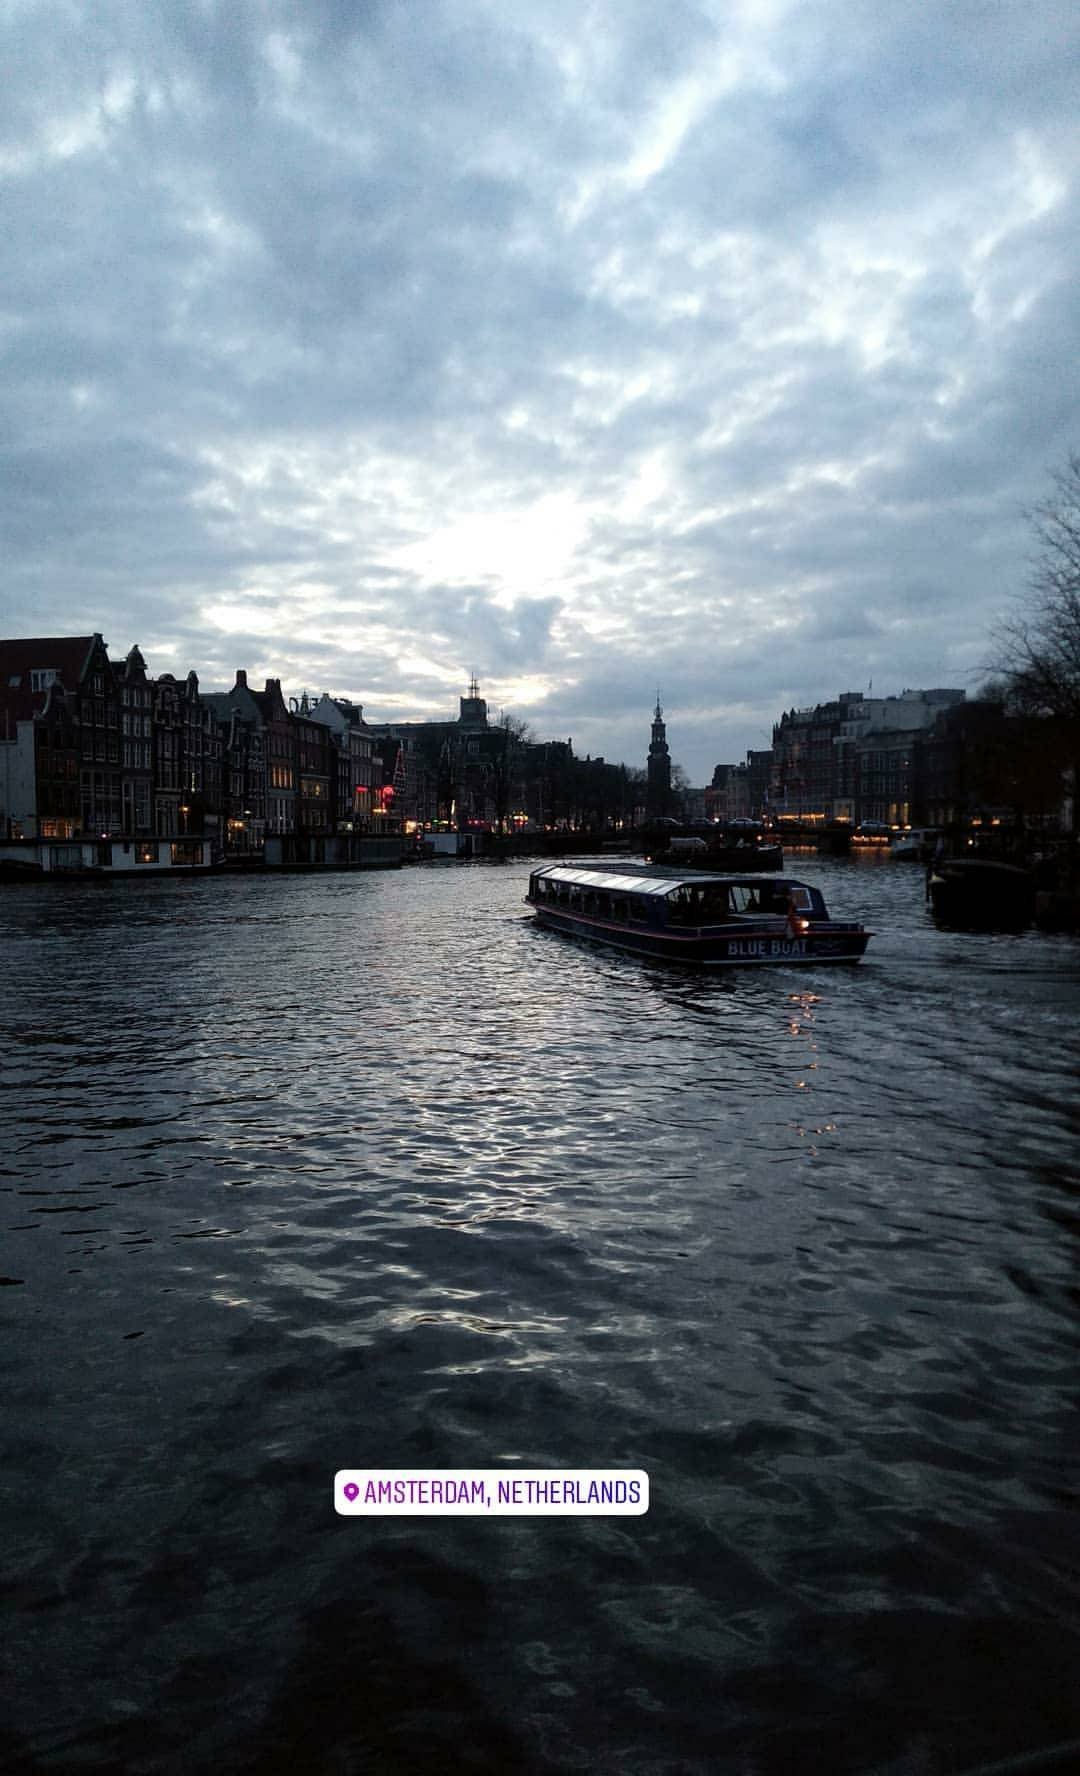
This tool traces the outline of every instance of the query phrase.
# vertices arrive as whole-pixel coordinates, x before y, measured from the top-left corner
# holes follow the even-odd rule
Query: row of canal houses
[[[874,698],[868,693],[848,692],[811,708],[787,710],[774,726],[771,749],[748,752],[745,764],[718,765],[703,798],[707,815],[722,820],[765,812],[803,822],[946,827],[987,818],[1072,829],[1075,738],[1060,721],[1010,712],[999,697],[970,697],[960,688],[908,689],[896,696]]]
[[[242,670],[228,692],[201,692],[196,675],[151,674],[137,645],[120,661],[112,661],[101,634],[0,641],[0,838],[11,842],[92,840],[141,842],[148,862],[162,841],[172,846],[172,862],[201,860],[210,855],[263,856],[275,861],[324,860],[326,840],[399,831],[407,810],[422,822],[443,814],[437,773],[425,768],[432,748],[420,749],[406,729],[367,725],[360,705],[327,696],[285,700],[279,679],[267,679],[261,691],[250,687]],[[474,682],[457,721],[436,737],[435,761],[460,752],[461,760],[444,770],[457,787],[455,815],[491,816],[492,798],[479,792],[494,774],[466,768],[472,752],[491,750],[493,733]]]

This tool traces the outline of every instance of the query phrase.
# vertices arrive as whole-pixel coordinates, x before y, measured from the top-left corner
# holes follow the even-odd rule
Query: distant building
[[[737,764],[719,764],[715,767],[711,783],[704,792],[705,817],[711,820],[728,821],[745,818],[759,819],[769,811],[769,789],[773,755],[771,750],[748,750],[745,761]]]
[[[279,678],[266,678],[264,691],[250,693],[258,711],[265,738],[267,781],[267,805],[266,834],[285,837],[298,832],[298,776],[294,729]]]
[[[0,742],[3,746],[0,783],[3,836],[15,838],[69,838],[83,833],[105,838],[149,830],[144,770],[121,753],[121,676],[109,660],[106,642],[97,633],[84,637],[32,638],[0,642]],[[125,694],[125,707],[136,693],[129,687]]]
[[[83,775],[80,722],[80,693],[86,690],[92,699],[95,680],[101,680],[102,696],[108,663],[106,647],[100,635],[77,637],[15,639],[0,642],[0,838],[69,838],[82,831]],[[102,768],[107,768],[107,730],[103,703]],[[94,753],[92,745],[86,767],[92,782]]]
[[[336,823],[339,829],[366,830],[370,825],[373,807],[374,741],[364,722],[362,707],[346,699],[334,699],[325,693],[310,709],[310,719],[323,723],[330,730],[335,757],[337,778],[334,800]]]
[[[297,772],[298,801],[297,806],[297,833],[324,837],[335,829],[333,798],[337,785],[337,761],[329,730],[326,725],[312,717],[312,707],[305,691],[301,697],[289,699],[289,710]]]
[[[154,829],[158,836],[173,834],[195,834],[220,839],[222,799],[222,764],[223,736],[210,703],[200,695],[197,675],[192,670],[182,681],[167,673],[146,682],[153,698],[151,714],[142,718],[146,749],[153,760]]]
[[[212,709],[201,695],[194,671],[178,682],[170,673],[152,680],[139,647],[132,647],[121,665],[112,663],[101,634],[80,637],[34,638],[0,642],[0,779],[0,835],[13,839],[154,839],[196,834],[219,841],[222,803],[222,736]]]
[[[500,828],[507,823],[516,788],[524,800],[524,789],[516,782],[522,750],[507,723],[490,724],[487,705],[474,676],[460,701],[457,720],[372,724],[369,731],[375,741],[390,739],[401,742],[401,759],[392,753],[400,791],[395,790],[394,804],[408,825]]]
[[[695,824],[704,822],[707,818],[706,809],[706,787],[688,786],[679,792],[679,800],[681,807],[681,817],[684,822]]]
[[[267,777],[266,740],[262,714],[255,697],[248,689],[246,671],[238,669],[232,691],[202,694],[202,701],[211,709],[221,738],[222,806],[226,852],[238,856],[257,855],[263,851],[266,829]]]
[[[856,692],[841,693],[836,700],[807,709],[786,711],[774,727],[770,795],[773,811],[809,820],[878,821],[889,824],[926,823],[922,771],[925,742],[941,712],[965,700],[963,689],[906,690],[899,696],[873,699]]]
[[[773,759],[772,749],[748,750],[746,756],[746,771],[749,814],[756,819],[770,811],[769,793]]]
[[[706,819],[723,822],[742,817],[749,812],[748,786],[745,766],[723,763],[715,765],[711,782],[704,793]]]

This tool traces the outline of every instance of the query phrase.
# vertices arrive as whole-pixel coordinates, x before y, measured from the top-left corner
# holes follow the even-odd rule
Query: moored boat
[[[895,835],[889,842],[889,855],[893,860],[902,861],[927,862],[931,860],[938,840],[941,836],[941,828],[927,827],[923,828],[909,828]]]
[[[777,872],[783,869],[784,857],[782,846],[778,843],[761,840],[752,844],[740,842],[718,846],[707,850],[700,866],[714,873]]]
[[[730,823],[726,826],[705,824],[694,827],[659,828],[646,836],[646,853],[651,862],[667,867],[702,869],[712,873],[777,872],[783,869],[784,857],[781,844],[766,837],[755,822]]]
[[[149,838],[120,838],[108,836],[96,839],[55,840],[47,839],[0,841],[0,880],[61,882],[74,880],[115,881],[167,876],[182,877],[218,872],[224,865],[215,841],[207,837]]]
[[[927,881],[927,893],[935,916],[944,923],[961,926],[1019,928],[1031,922],[1035,908],[1035,878],[1029,870],[993,858],[979,857],[942,858],[931,866]]]
[[[554,864],[532,871],[526,898],[541,925],[645,956],[714,967],[758,964],[858,961],[872,934],[859,924],[831,918],[818,888],[781,875],[709,873],[649,865],[580,868],[570,864]]]

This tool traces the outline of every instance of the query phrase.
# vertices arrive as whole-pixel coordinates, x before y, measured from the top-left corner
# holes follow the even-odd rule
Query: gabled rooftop
[[[99,634],[89,636],[67,637],[40,637],[0,640],[0,708],[12,721],[29,720],[43,708],[52,682],[58,682],[68,691],[77,691],[97,643],[102,643]]]

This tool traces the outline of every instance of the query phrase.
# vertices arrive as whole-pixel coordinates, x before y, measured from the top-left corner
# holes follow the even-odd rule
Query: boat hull
[[[774,964],[791,965],[831,962],[857,962],[865,951],[870,934],[860,927],[832,925],[826,930],[779,931],[774,924],[681,931],[657,930],[642,926],[616,924],[561,909],[537,906],[535,910],[539,925],[572,936],[654,959],[714,968]]]

